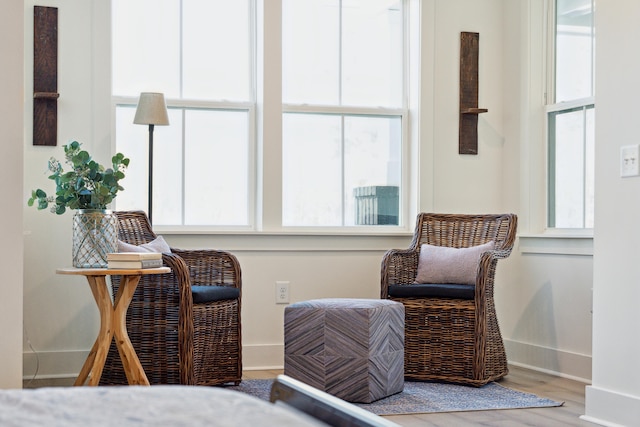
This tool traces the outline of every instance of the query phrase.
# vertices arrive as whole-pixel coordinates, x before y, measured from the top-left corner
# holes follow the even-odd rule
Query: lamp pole
[[[150,223],[153,224],[152,219],[153,197],[153,140],[154,124],[148,124],[149,133],[149,137],[148,170],[148,215]]]
[[[134,119],[134,124],[147,124],[149,133],[148,172],[148,207],[147,214],[150,222],[152,223],[153,195],[153,134],[155,125],[169,125],[167,109],[163,93],[143,92],[140,96]]]

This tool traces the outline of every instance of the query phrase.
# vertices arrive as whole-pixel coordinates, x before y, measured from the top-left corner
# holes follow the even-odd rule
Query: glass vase
[[[86,209],[77,210],[73,218],[73,246],[72,250],[73,262],[74,267],[79,268],[107,268],[107,254],[111,252],[117,252],[118,227],[117,218],[115,214],[108,210]]]

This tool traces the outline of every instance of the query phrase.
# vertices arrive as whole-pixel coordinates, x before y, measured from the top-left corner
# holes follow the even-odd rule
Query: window
[[[284,107],[283,124],[283,226],[398,225],[402,175],[402,149],[406,117],[406,101],[404,97],[405,56],[403,51],[404,23],[403,2],[395,0],[283,0],[283,96]]]
[[[594,196],[594,54],[595,42],[594,15],[594,0],[552,0],[552,5],[553,29],[550,63],[552,71],[547,94],[549,100],[547,108],[548,154],[548,226],[552,228],[593,228]]]
[[[407,197],[408,156],[407,45],[408,0],[286,0],[272,2],[249,0],[112,0],[113,93],[116,148],[132,159],[123,191],[116,201],[117,209],[146,209],[147,199],[147,127],[132,124],[139,92],[164,92],[171,125],[154,128],[154,226],[243,229],[295,227],[403,226],[402,213]],[[282,117],[282,130],[263,141],[261,117],[275,117]],[[264,73],[272,82],[260,74],[265,66],[257,58],[283,57],[277,73]],[[282,46],[264,45],[261,30],[282,34]],[[265,17],[281,7],[281,25],[261,25],[263,7]],[[263,152],[275,144],[281,154],[282,168],[269,167],[276,162]],[[276,102],[271,91],[256,88],[277,86],[283,86]],[[267,169],[270,174],[282,174],[276,179],[266,179],[259,174]],[[271,219],[259,215],[280,215]]]
[[[131,158],[132,165],[123,184],[127,190],[120,194],[116,202],[118,209],[145,209],[147,205],[147,127],[132,124],[139,92],[164,92],[167,101],[170,125],[154,127],[154,141],[153,220],[156,225],[183,225],[192,226],[215,225],[245,227],[253,223],[252,203],[254,190],[253,133],[255,109],[253,74],[255,68],[251,1],[193,0],[112,0],[113,48],[113,95],[115,106],[116,148]]]

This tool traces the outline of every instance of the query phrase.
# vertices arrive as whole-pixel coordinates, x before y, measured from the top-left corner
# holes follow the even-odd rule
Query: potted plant
[[[28,201],[29,206],[36,206],[40,211],[50,207],[51,212],[61,215],[68,209],[76,211],[73,220],[73,263],[75,267],[107,267],[107,253],[117,251],[117,221],[115,216],[106,208],[123,188],[120,184],[130,160],[120,153],[112,157],[112,168],[106,168],[93,160],[87,151],[83,150],[80,142],[74,141],[64,146],[65,162],[72,168],[65,172],[61,163],[54,158],[49,159],[48,170],[53,173],[48,177],[56,183],[55,196],[50,196],[42,189],[33,190]]]

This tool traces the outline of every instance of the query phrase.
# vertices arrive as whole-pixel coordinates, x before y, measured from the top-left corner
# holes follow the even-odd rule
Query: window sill
[[[523,254],[541,254],[564,255],[589,256],[593,256],[593,230],[555,230],[542,234],[523,234],[519,235],[519,251]]]
[[[187,249],[204,248],[220,248],[233,252],[332,252],[353,251],[366,252],[373,251],[378,252],[396,248],[404,249],[408,247],[413,236],[412,232],[397,230],[360,230],[356,231],[342,230],[301,230],[263,231],[247,230],[177,229],[173,227],[156,226],[153,231],[164,236],[172,247]]]

